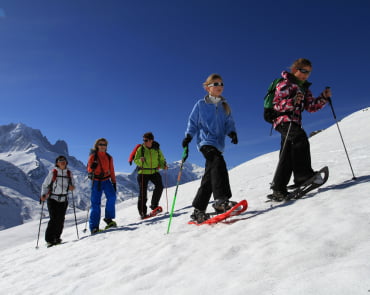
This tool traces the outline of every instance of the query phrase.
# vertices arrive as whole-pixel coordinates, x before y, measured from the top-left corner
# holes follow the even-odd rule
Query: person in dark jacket
[[[68,206],[68,191],[73,191],[75,187],[72,173],[67,168],[68,163],[65,156],[58,156],[55,161],[55,168],[49,172],[42,185],[41,196],[40,200],[45,201],[46,199],[50,218],[45,234],[45,238],[48,247],[49,247],[62,243],[61,236],[63,231],[66,211]]]
[[[277,167],[271,187],[273,191],[271,198],[278,200],[284,199],[288,195],[287,186],[293,172],[295,185],[298,186],[315,175],[311,165],[310,145],[306,133],[302,127],[302,112],[305,110],[312,113],[317,111],[323,108],[331,95],[330,89],[326,89],[315,99],[309,88],[311,84],[307,80],[312,70],[312,65],[310,61],[301,57],[292,64],[290,72],[284,71],[282,73],[283,80],[277,84],[273,104],[273,108],[278,114],[273,123],[274,129],[281,134],[281,145],[278,168]],[[323,182],[321,175],[318,173],[314,182],[318,184]]]
[[[229,209],[236,203],[229,200],[232,196],[226,164],[222,154],[225,146],[225,137],[230,136],[232,144],[237,144],[238,140],[234,120],[231,114],[231,110],[225,98],[221,96],[224,89],[223,78],[217,74],[211,74],[203,84],[204,88],[208,93],[204,98],[196,103],[189,117],[184,139],[182,143],[182,147],[187,147],[193,138],[196,137],[197,147],[206,159],[205,170],[200,186],[193,202],[194,212],[191,216],[192,219],[200,223],[210,218],[206,210],[212,194],[215,200],[213,206],[216,211],[223,212]]]

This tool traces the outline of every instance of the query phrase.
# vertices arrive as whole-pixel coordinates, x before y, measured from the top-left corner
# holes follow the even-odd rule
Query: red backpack
[[[138,149],[141,145],[142,144],[137,144],[132,151],[128,159],[128,161],[130,165],[131,166],[134,159],[136,153]],[[144,153],[144,150],[141,151]]]

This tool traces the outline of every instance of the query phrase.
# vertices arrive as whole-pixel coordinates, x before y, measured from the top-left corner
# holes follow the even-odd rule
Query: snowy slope
[[[247,162],[230,171],[230,179],[235,200],[246,198],[250,205],[245,213],[226,223],[210,226],[186,225],[192,210],[191,202],[199,184],[199,180],[179,186],[170,235],[166,235],[168,216],[159,216],[150,220],[139,221],[134,198],[117,205],[117,221],[120,225],[116,230],[92,236],[82,233],[86,216],[83,211],[77,214],[80,240],[77,241],[73,215],[68,215],[63,238],[68,243],[47,249],[41,240],[39,249],[35,250],[38,224],[37,220],[0,232],[0,248],[2,260],[0,267],[0,289],[3,294],[262,294],[367,294],[370,289],[370,200],[369,196],[370,184],[370,133],[362,130],[370,124],[370,110],[361,110],[344,119],[339,123],[357,180],[352,181],[352,174],[335,125],[311,138],[312,159],[314,170],[328,164],[330,171],[329,181],[316,193],[311,193],[301,200],[280,204],[265,203],[265,199],[278,157],[278,152],[270,153]],[[168,190],[168,198],[171,205],[174,193],[174,188]],[[42,240],[47,220],[42,220]],[[166,195],[164,194],[161,205],[166,209]]]

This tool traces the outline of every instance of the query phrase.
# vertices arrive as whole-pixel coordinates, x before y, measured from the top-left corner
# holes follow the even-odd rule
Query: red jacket
[[[104,152],[97,152],[97,161],[98,165],[94,171],[90,168],[93,163],[95,158],[95,153],[92,153],[89,158],[88,162],[87,167],[88,172],[94,172],[95,177],[94,180],[105,180],[110,178],[112,182],[112,183],[116,183],[116,179],[114,167],[113,162],[113,157],[109,156]]]
[[[327,102],[325,98],[322,94],[318,97],[314,98],[312,93],[309,89],[310,83],[306,81],[300,86],[298,85],[297,80],[294,75],[288,72],[284,71],[282,73],[283,80],[277,84],[275,95],[273,101],[273,107],[275,111],[282,113],[281,115],[274,120],[274,128],[283,122],[295,122],[301,126],[301,113],[305,110],[309,112],[315,112],[319,110],[324,107]],[[295,98],[298,93],[303,93],[304,99],[298,104],[295,103]]]

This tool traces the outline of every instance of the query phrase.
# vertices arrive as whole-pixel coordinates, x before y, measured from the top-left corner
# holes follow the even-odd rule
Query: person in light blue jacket
[[[232,196],[226,164],[222,154],[225,147],[225,137],[230,136],[232,144],[237,144],[238,140],[234,120],[231,114],[231,110],[225,98],[221,96],[224,89],[223,81],[221,76],[217,74],[211,74],[203,84],[204,88],[208,93],[204,99],[198,101],[195,105],[189,117],[184,139],[182,143],[183,148],[187,147],[193,138],[196,137],[197,147],[206,159],[205,170],[200,186],[193,202],[194,212],[190,217],[196,222],[201,223],[210,218],[206,210],[212,194],[215,200],[213,207],[219,213],[227,211],[236,203],[229,200]]]

